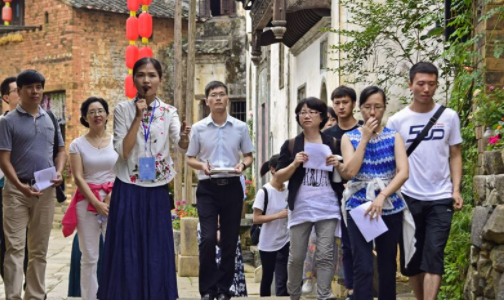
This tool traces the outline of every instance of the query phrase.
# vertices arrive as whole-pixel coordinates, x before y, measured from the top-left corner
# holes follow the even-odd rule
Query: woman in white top
[[[288,192],[285,184],[277,182],[274,176],[279,154],[271,156],[270,160],[264,163],[261,169],[261,176],[264,176],[269,170],[273,176],[269,183],[265,184],[262,189],[257,192],[253,207],[254,208],[253,221],[256,224],[262,224],[258,245],[263,271],[260,288],[260,297],[271,297],[271,286],[273,279],[273,275],[275,275],[276,296],[288,296],[287,287],[287,265],[289,253],[289,235],[287,225],[287,198]],[[268,202],[265,209],[265,194],[264,189],[266,189]]]
[[[135,63],[133,70],[133,81],[139,93],[135,99],[118,103],[114,112],[114,145],[119,157],[114,169],[117,177],[114,186],[111,204],[98,293],[98,300],[174,300],[178,298],[175,269],[173,237],[171,219],[171,208],[167,185],[176,174],[170,154],[170,146],[175,145],[184,152],[189,142],[188,135],[190,127],[181,124],[175,107],[165,103],[156,96],[163,73],[159,61],[152,58],[142,58]]]
[[[113,172],[113,168],[118,156],[113,147],[112,136],[104,131],[109,115],[108,103],[102,98],[91,97],[81,104],[81,123],[89,129],[88,133],[72,141],[70,148],[70,164],[74,180],[78,188],[66,213],[63,222],[63,231],[65,236],[70,235],[77,226],[79,242],[79,247],[82,254],[81,262],[80,283],[82,300],[95,300],[98,288],[97,271],[97,265],[99,254],[100,235],[105,236],[111,192],[115,176]]]
[[[289,219],[288,224],[290,232],[290,249],[288,267],[288,291],[292,300],[298,300],[301,296],[301,290],[303,265],[312,228],[314,228],[317,236],[316,246],[317,276],[317,299],[328,299],[331,294],[331,282],[334,274],[333,253],[335,233],[338,227],[341,216],[336,192],[342,189],[342,184],[333,182],[333,166],[336,160],[337,146],[336,140],[320,131],[328,120],[326,103],[314,97],[310,97],[300,101],[295,109],[296,119],[303,131],[293,139],[285,141],[281,149],[275,177],[280,182],[289,181],[288,190]],[[329,154],[325,157],[313,157],[307,153],[310,148],[314,150],[320,149]],[[319,164],[315,163],[311,166],[305,164],[312,160],[316,162],[318,158]]]

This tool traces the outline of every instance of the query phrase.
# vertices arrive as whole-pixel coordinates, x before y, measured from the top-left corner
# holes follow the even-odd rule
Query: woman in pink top
[[[79,242],[79,247],[82,254],[80,280],[82,300],[95,300],[98,288],[97,273],[97,265],[99,254],[100,235],[105,236],[112,187],[115,176],[113,170],[118,155],[114,149],[111,135],[105,132],[109,114],[108,104],[104,99],[91,97],[81,104],[81,123],[90,129],[86,134],[72,141],[70,148],[70,163],[74,180],[78,188],[63,220],[63,232],[65,236],[70,235],[77,227]]]

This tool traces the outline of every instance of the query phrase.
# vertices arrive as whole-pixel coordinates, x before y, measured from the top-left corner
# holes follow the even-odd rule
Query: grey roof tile
[[[84,9],[106,11],[110,12],[127,14],[129,12],[127,8],[127,0],[59,0],[61,1],[79,9]],[[182,1],[182,0],[153,0],[149,8],[149,12],[152,16],[162,18],[173,18],[175,9],[175,1]],[[186,18],[187,16],[188,7],[187,0],[183,0],[183,13],[183,17]]]

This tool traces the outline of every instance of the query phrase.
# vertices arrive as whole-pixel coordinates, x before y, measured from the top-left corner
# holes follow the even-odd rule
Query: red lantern
[[[10,22],[12,19],[12,8],[9,6],[4,6],[2,10],[2,20],[7,21],[5,22]],[[151,22],[151,27],[152,25],[152,20]]]
[[[134,84],[133,77],[132,75],[127,75],[125,79],[125,92],[127,97],[131,99],[132,98],[134,98],[137,94],[137,90]]]
[[[143,5],[150,5],[152,1],[153,0],[140,0],[140,4]]]
[[[139,27],[139,21],[137,17],[130,17],[127,19],[126,26],[126,36],[128,40],[137,40],[139,35],[138,31]]]
[[[151,15],[147,12],[144,12],[140,14],[139,19],[139,27],[138,31],[140,36],[144,38],[149,38],[152,34],[153,24],[153,20]]]
[[[138,59],[139,55],[139,49],[134,45],[129,45],[126,49],[125,57],[126,61],[126,65],[128,68],[129,69],[133,69],[134,65]]]
[[[137,0],[127,0],[127,6],[129,11],[133,11],[136,12],[138,10],[139,6],[139,1]]]
[[[147,46],[143,46],[145,47],[140,48],[139,52],[138,59],[141,59],[147,57],[153,57],[153,53],[151,48]]]

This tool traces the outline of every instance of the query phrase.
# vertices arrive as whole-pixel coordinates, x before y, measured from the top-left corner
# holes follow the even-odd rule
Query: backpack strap
[[[46,110],[47,113],[51,119],[55,130],[54,139],[53,154],[53,158],[54,160],[57,156],[59,151],[58,146],[58,124],[56,118],[53,113],[49,110]]]
[[[290,159],[291,159],[295,158],[293,156],[293,152],[295,139],[293,138],[288,140],[288,147],[290,154]]]
[[[264,187],[261,189],[263,190],[265,195],[264,202],[264,209],[262,213],[262,215],[265,215],[266,213],[267,208],[268,204],[268,192],[266,188]]]
[[[445,106],[440,106],[439,108],[429,121],[425,126],[421,133],[419,134],[408,148],[407,151],[408,158],[411,154],[417,147],[423,139],[427,136],[428,132],[437,121],[443,112],[446,108]]]

